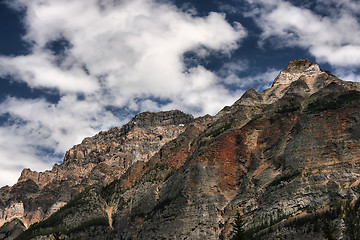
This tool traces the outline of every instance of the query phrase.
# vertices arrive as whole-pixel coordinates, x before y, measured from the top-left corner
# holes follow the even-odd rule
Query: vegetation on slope
[[[245,230],[242,216],[238,213],[233,224],[232,240],[243,240],[267,239],[275,236],[278,231],[289,232],[289,239],[292,239],[291,234],[303,235],[304,236],[311,235],[330,240],[336,240],[342,231],[345,236],[350,240],[356,240],[360,239],[360,199],[357,199],[353,205],[350,200],[346,201],[336,201],[328,204],[325,211],[318,211],[314,208],[310,209],[304,209],[308,214],[301,217],[300,216],[292,217],[289,216],[280,218],[273,221],[269,224],[263,224],[263,225]],[[345,229],[340,229],[339,224],[342,220],[345,224]]]
[[[319,97],[311,101],[308,104],[305,110],[305,112],[310,113],[314,113],[327,110],[334,110],[344,106],[345,105],[360,100],[360,92],[356,91],[348,91],[348,92],[340,94],[340,95],[335,97],[328,95],[324,95],[326,96]]]
[[[52,235],[56,240],[57,236],[72,234],[83,231],[93,226],[109,226],[109,222],[101,207],[103,199],[100,196],[100,186],[94,185],[87,188],[75,197],[64,206],[45,220],[34,224],[16,238],[16,240],[24,240],[31,239],[38,236],[45,236]]]

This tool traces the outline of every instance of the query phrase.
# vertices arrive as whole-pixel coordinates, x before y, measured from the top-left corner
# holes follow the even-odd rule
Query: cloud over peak
[[[360,25],[356,11],[359,7],[357,6],[356,1],[348,0],[337,1],[333,0],[328,1],[322,0],[312,1],[313,9],[308,8],[304,6],[297,6],[290,1],[280,0],[246,0],[254,6],[250,14],[254,19],[262,30],[262,38],[264,42],[275,37],[277,46],[299,47],[307,49],[320,63],[328,63],[334,66],[341,67],[347,66],[360,67]],[[333,5],[337,6],[336,9]]]
[[[19,171],[25,166],[40,170],[50,167],[70,147],[96,132],[126,123],[132,115],[138,112],[177,109],[196,115],[214,114],[225,105],[229,105],[236,101],[244,90],[253,87],[260,91],[269,86],[281,67],[288,62],[290,57],[313,58],[319,63],[332,68],[333,73],[346,80],[359,80],[360,54],[360,37],[359,6],[356,0],[242,0],[230,1],[223,5],[218,2],[154,0],[86,0],[82,1],[62,0],[5,0],[7,4],[21,13],[24,33],[22,44],[28,47],[23,55],[0,55],[0,80],[12,82],[4,85],[12,89],[12,94],[2,92],[0,106],[0,133],[9,139],[0,143],[0,185],[15,181]],[[10,172],[13,179],[4,178]],[[28,93],[15,93],[14,89]],[[226,11],[227,15],[217,11]],[[175,6],[175,2],[183,7]]]
[[[151,0],[115,1],[110,0],[102,1],[94,0],[82,1],[60,0],[15,0],[8,3],[11,7],[25,11],[23,22],[27,33],[22,38],[31,45],[30,54],[21,56],[0,56],[0,77],[11,76],[15,81],[25,82],[30,88],[56,90],[59,94],[59,101],[51,104],[43,98],[28,100],[12,97],[1,103],[1,114],[9,116],[7,123],[0,127],[10,137],[7,144],[11,149],[22,148],[27,150],[12,157],[16,160],[16,168],[8,157],[3,157],[0,164],[8,169],[19,170],[31,161],[38,171],[53,164],[37,149],[44,147],[57,154],[65,151],[84,137],[95,133],[100,130],[125,123],[128,119],[116,117],[115,113],[109,110],[125,108],[135,112],[147,110],[180,109],[198,115],[209,113],[215,114],[224,104],[231,104],[237,97],[222,85],[217,76],[203,65],[197,64],[189,67],[184,62],[184,53],[193,52],[200,58],[205,58],[213,51],[223,54],[230,54],[247,34],[241,24],[236,22],[231,25],[225,19],[225,15],[213,12],[204,17],[198,17],[189,12],[184,12],[168,2]],[[11,153],[4,148],[0,150],[0,155],[7,156]],[[9,183],[9,179],[0,179],[0,184]],[[0,169],[0,177],[4,173]]]

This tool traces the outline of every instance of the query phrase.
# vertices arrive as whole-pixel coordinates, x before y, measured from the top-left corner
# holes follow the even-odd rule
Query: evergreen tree
[[[237,216],[233,224],[233,227],[232,236],[231,240],[248,240],[248,237],[247,239],[246,234],[243,228],[243,221],[241,217],[240,213],[237,213]]]
[[[346,206],[345,207],[345,215],[344,220],[346,227],[346,234],[350,240],[356,240],[360,239],[360,219],[358,214],[359,214],[359,201],[358,199],[354,206],[351,206],[350,202],[347,202]]]
[[[337,240],[337,237],[336,239],[335,234],[337,231],[336,227],[335,227],[326,219],[324,219],[323,224],[323,228],[322,228],[324,235],[324,237],[328,240]]]

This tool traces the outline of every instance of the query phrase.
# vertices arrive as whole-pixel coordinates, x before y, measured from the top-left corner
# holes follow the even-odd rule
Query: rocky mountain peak
[[[301,79],[299,78],[303,76],[308,77],[315,76],[321,74],[322,72],[317,64],[313,63],[312,63],[307,59],[302,59],[300,60],[295,60],[291,61],[285,69],[281,71],[274,81],[272,87],[277,86],[282,84],[287,85],[288,85],[295,81]]]
[[[135,128],[136,127],[144,128],[153,126],[154,127],[169,126],[174,125],[179,125],[184,126],[193,121],[194,117],[190,114],[186,114],[181,111],[177,110],[169,110],[171,111],[152,112],[146,111],[148,112],[143,112],[138,114],[128,123],[121,128],[125,131],[125,132]]]
[[[171,111],[153,112],[143,112],[135,116],[130,123],[134,124],[138,126],[162,126],[171,125],[188,124],[188,123],[193,121],[193,116],[189,114],[183,113],[182,111],[176,110],[169,110]]]
[[[208,115],[198,119],[177,110],[157,113],[145,112],[137,115],[126,125],[103,131],[75,146],[66,153],[63,163],[54,166],[52,170],[40,173],[25,168],[18,183],[13,186],[0,188],[0,227],[0,239],[16,230],[20,232],[33,223],[45,220],[32,226],[20,235],[18,239],[182,239],[230,239],[234,229],[235,216],[241,216],[248,239],[325,239],[326,222],[335,229],[333,239],[347,239],[349,217],[342,217],[349,212],[343,207],[360,196],[360,162],[360,84],[341,80],[328,72],[320,70],[319,66],[305,59],[291,61],[275,80],[272,87],[262,92],[250,89],[231,106],[225,106],[214,118]],[[360,200],[354,207],[356,215],[360,215]]]
[[[265,91],[258,93],[255,89],[251,88],[244,93],[243,96],[233,105],[251,106],[255,104],[271,104],[280,99],[288,92],[302,94],[311,94],[315,92],[319,89],[327,84],[326,82],[333,81],[335,78],[330,79],[328,73],[321,70],[319,66],[315,63],[310,62],[308,59],[302,59],[290,61],[287,67],[280,72],[273,82],[271,88],[265,90]]]
[[[43,172],[33,171],[27,168],[23,170],[17,184],[12,187],[0,189],[0,225],[13,219],[15,215],[27,226],[42,219],[57,210],[67,202],[76,194],[92,184],[105,185],[119,178],[130,167],[137,162],[147,162],[165,144],[174,139],[186,129],[194,120],[193,116],[176,110],[157,112],[144,112],[137,115],[128,123],[121,127],[116,127],[100,132],[94,136],[85,138],[82,143],[74,146],[66,152],[62,163],[54,165],[53,169]]]
[[[239,104],[243,105],[247,105],[250,106],[255,104],[256,103],[260,103],[264,100],[263,99],[262,95],[257,92],[254,88],[251,88],[245,92],[241,97],[240,99],[235,102],[235,105],[239,105]]]
[[[291,91],[296,92],[311,94],[315,92],[321,88],[328,82],[334,80],[329,78],[329,74],[326,72],[321,70],[319,66],[315,63],[310,62],[308,59],[303,59],[299,60],[295,60],[291,61],[285,69],[281,71],[274,81],[271,87],[264,91],[264,103],[272,103],[283,97],[286,92],[291,89]],[[293,89],[299,87],[302,89]]]

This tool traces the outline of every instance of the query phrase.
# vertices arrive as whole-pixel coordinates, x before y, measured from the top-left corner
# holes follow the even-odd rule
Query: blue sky
[[[78,143],[85,137],[93,135],[99,131],[122,125],[138,112],[179,109],[197,116],[217,113],[223,106],[233,104],[250,86],[260,91],[270,86],[277,74],[293,59],[307,58],[318,63],[322,69],[331,71],[344,80],[360,81],[360,6],[357,0],[231,0],[223,1],[143,0],[2,0],[0,7],[0,186],[15,183],[22,169],[26,167],[39,171],[50,169],[55,162],[61,162],[66,150]]]

